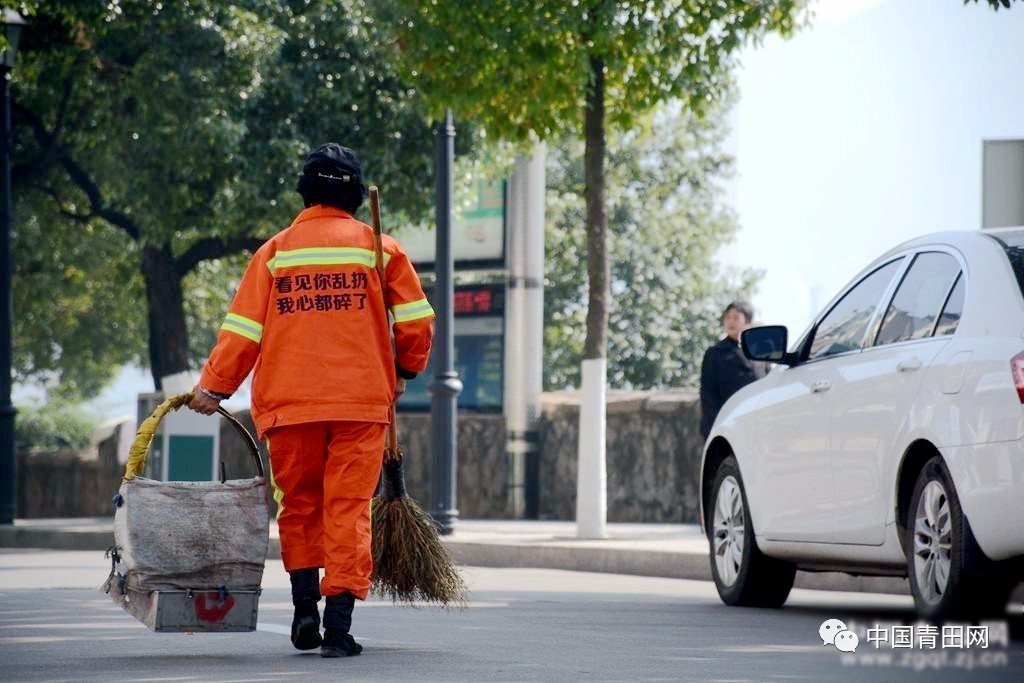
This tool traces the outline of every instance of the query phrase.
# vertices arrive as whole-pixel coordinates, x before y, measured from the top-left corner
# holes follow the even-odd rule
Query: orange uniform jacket
[[[395,239],[384,236],[383,245],[388,297],[386,310],[375,265],[373,230],[341,209],[317,204],[301,212],[291,226],[271,238],[256,252],[245,273],[199,382],[210,391],[231,395],[255,366],[251,413],[261,438],[272,427],[318,421],[389,422],[396,381],[395,363],[408,372],[423,372],[428,360],[434,314],[409,259]],[[395,349],[392,353],[387,311],[392,312]]]

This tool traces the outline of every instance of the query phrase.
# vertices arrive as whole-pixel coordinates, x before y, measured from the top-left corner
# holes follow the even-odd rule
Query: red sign
[[[454,294],[454,311],[456,315],[477,314],[487,314],[492,313],[494,306],[493,293],[491,289],[480,289],[478,290],[457,290]]]

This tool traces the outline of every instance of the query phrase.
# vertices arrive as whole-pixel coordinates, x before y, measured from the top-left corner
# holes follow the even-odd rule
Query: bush
[[[16,446],[19,450],[54,450],[62,448],[82,449],[88,446],[97,420],[80,405],[63,401],[53,401],[40,406],[24,406],[18,408],[15,430]]]

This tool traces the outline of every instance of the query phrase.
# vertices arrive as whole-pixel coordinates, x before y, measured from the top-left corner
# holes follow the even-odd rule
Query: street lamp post
[[[9,75],[14,65],[21,31],[27,22],[12,9],[4,9],[2,27],[7,42],[0,61],[0,99],[2,103],[0,142],[0,224],[0,524],[7,525],[13,524],[16,512],[15,410],[11,400],[12,378],[12,313],[13,307],[10,227],[11,211],[11,168]]]
[[[447,109],[444,123],[436,126],[437,183],[436,216],[437,226],[436,241],[434,305],[437,310],[436,331],[432,360],[435,376],[429,387],[432,398],[431,405],[433,458],[431,515],[443,535],[451,534],[459,513],[456,506],[457,482],[457,399],[463,387],[454,368],[454,259],[451,247],[451,238],[454,144],[455,130],[451,111]]]

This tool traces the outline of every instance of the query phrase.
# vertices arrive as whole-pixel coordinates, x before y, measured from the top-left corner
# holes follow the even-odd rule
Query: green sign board
[[[213,470],[214,440],[212,436],[169,435],[168,471],[168,481],[208,481],[212,479]]]

